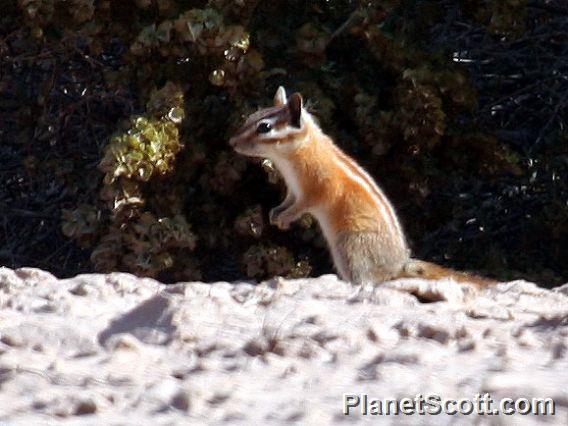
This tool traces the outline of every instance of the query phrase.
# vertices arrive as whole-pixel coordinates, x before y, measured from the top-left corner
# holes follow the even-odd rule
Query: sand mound
[[[568,285],[550,291],[522,281],[501,284],[480,292],[446,281],[398,280],[372,290],[358,291],[330,274],[316,279],[294,280],[277,279],[255,286],[244,283],[182,283],[168,286],[126,274],[84,275],[62,281],[39,269],[2,270],[0,276],[0,422],[17,425],[49,424],[193,424],[208,423],[257,424],[292,422],[311,424],[375,421],[410,424],[510,424],[514,419],[527,423],[568,424]],[[413,398],[419,394],[461,399],[488,392],[495,401],[504,398],[552,398],[556,404],[555,416],[431,416],[363,416],[357,408],[349,418],[343,414],[343,393],[368,394],[370,398]],[[440,300],[435,303],[420,303],[423,299]]]

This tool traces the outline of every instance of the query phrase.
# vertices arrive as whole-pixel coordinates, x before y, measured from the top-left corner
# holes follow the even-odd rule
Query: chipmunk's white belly
[[[341,278],[346,279],[349,275],[341,255],[336,238],[337,236],[331,225],[331,219],[329,216],[329,212],[324,209],[315,209],[308,212],[313,215],[317,221],[331,253],[334,264]]]
[[[288,191],[292,193],[297,199],[301,199],[302,195],[302,190],[297,176],[297,172],[294,170],[292,165],[285,159],[276,157],[272,159],[272,160],[285,181]]]
[[[331,223],[328,210],[327,212],[325,208],[316,208],[305,212],[312,214],[317,221],[323,234],[332,255],[333,261],[339,273],[342,277],[347,277],[346,272],[342,266],[341,258],[335,239],[335,233],[331,226]],[[283,177],[287,186],[288,191],[292,193],[298,201],[303,195],[303,191],[297,176],[297,172],[293,168],[293,167],[286,159],[280,158],[274,158],[273,160],[277,168]]]

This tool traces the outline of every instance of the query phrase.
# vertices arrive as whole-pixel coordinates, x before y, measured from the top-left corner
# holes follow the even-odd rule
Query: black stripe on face
[[[250,115],[245,121],[245,125],[250,123],[259,121],[263,119],[269,118],[283,112],[287,111],[287,106],[277,106],[275,107],[271,107],[262,109]]]
[[[289,121],[289,113],[286,107],[271,107],[259,111],[250,115],[245,122],[245,124],[236,132],[236,136],[243,134],[247,132],[252,128],[256,128],[261,121],[270,119],[274,120],[272,124],[274,128],[279,127]]]
[[[272,137],[268,136],[257,142],[260,144],[270,145],[278,143],[285,144],[293,142],[298,138],[301,138],[307,135],[307,128],[299,129],[290,127],[290,132],[286,134],[282,137]],[[288,126],[289,123],[287,121],[284,123],[279,128],[275,128],[276,131],[280,130],[284,127]]]

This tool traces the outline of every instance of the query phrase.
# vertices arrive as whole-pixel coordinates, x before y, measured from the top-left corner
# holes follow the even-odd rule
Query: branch
[[[532,1],[528,1],[527,6],[530,7],[542,10],[549,12],[556,13],[564,15],[568,15],[568,5],[560,5],[558,1],[553,1],[549,0],[539,1],[534,0]]]

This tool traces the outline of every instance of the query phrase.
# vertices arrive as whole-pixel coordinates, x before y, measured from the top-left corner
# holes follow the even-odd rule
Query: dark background
[[[0,263],[8,267],[37,266],[64,277],[83,272],[123,270],[168,281],[195,279],[218,280],[316,275],[331,271],[329,256],[316,226],[307,218],[286,233],[267,225],[267,212],[283,197],[282,186],[270,165],[249,161],[232,153],[226,141],[248,113],[269,104],[278,85],[301,92],[325,130],[375,177],[397,208],[417,257],[503,279],[524,278],[548,287],[568,281],[568,131],[568,12],[562,1],[482,0],[446,1],[178,1],[0,0]]]

